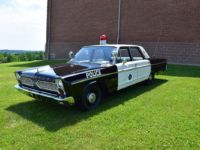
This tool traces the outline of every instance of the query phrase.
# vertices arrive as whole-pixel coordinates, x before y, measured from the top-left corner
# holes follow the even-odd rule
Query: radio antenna
[[[155,55],[158,49],[160,42],[162,34],[163,29],[163,25],[161,21],[160,16],[158,21],[160,26],[159,34],[155,48],[153,53],[153,57],[155,57]]]
[[[117,34],[117,43],[118,45],[120,39],[120,35],[121,21],[121,0],[119,0],[118,9],[118,21]]]

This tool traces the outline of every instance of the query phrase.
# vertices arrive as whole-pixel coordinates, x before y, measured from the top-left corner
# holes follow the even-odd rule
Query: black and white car
[[[70,53],[71,59],[68,63],[54,66],[43,66],[15,72],[18,83],[15,87],[22,92],[28,95],[37,99],[46,99],[46,98],[61,102],[67,101],[69,99],[73,97],[77,106],[83,110],[89,110],[95,108],[101,101],[103,93],[117,91],[123,89],[140,82],[145,81],[153,81],[155,74],[161,71],[165,71],[166,69],[167,59],[162,59],[150,58],[146,51],[142,46],[134,45],[123,45],[119,44],[115,45],[109,44],[104,45],[95,45],[82,47],[74,56]]]

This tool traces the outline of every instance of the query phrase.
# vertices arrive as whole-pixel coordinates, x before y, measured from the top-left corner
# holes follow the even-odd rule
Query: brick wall
[[[199,12],[200,4],[200,0],[167,0],[163,1],[159,0],[150,1],[144,0],[122,0],[120,43],[140,44],[145,47],[151,56],[167,58],[172,63],[196,64],[200,64],[200,10]],[[75,0],[77,1],[69,0],[52,0],[51,18],[50,29],[46,32],[50,33],[48,37],[50,40],[50,47],[48,47],[52,59],[59,59],[66,58],[69,50],[77,50],[84,45],[97,44],[99,41],[99,36],[102,34],[107,34],[110,43],[116,43],[117,37],[118,2],[118,0]]]
[[[104,33],[108,35],[111,41],[115,41],[117,32],[117,19],[118,7],[118,3],[116,3],[112,0],[70,0],[52,0],[51,33],[51,42],[88,42],[95,42],[99,40],[99,36]]]

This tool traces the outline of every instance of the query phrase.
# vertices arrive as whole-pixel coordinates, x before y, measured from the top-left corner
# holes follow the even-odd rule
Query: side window
[[[119,63],[123,62],[123,60],[131,61],[130,60],[130,56],[127,48],[121,48],[119,51],[117,61]]]
[[[142,60],[144,59],[142,55],[139,50],[139,48],[135,47],[131,47],[130,50],[131,56],[133,60],[133,61]]]

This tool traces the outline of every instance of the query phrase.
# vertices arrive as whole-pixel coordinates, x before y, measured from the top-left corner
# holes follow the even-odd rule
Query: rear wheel
[[[95,84],[92,84],[88,86],[84,89],[84,92],[81,99],[80,99],[76,101],[76,105],[82,110],[85,111],[93,109],[97,107],[101,101],[102,97],[102,93],[99,87]]]
[[[152,72],[149,76],[149,77],[146,81],[147,84],[152,84],[154,82],[155,78],[155,74],[153,73]]]

